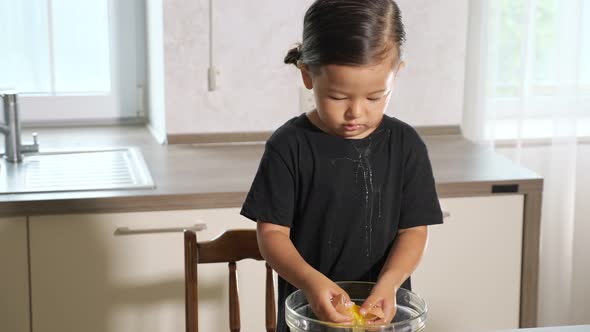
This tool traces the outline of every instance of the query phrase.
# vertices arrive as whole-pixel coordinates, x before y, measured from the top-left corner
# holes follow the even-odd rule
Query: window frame
[[[72,123],[78,124],[133,122],[145,122],[145,100],[144,89],[146,82],[147,69],[145,56],[146,50],[145,2],[141,0],[124,1],[116,0],[107,0],[109,13],[110,74],[111,78],[111,94],[91,93],[62,95],[58,93],[50,95],[34,94],[19,94],[19,108],[21,120],[24,126],[37,125],[67,124]]]

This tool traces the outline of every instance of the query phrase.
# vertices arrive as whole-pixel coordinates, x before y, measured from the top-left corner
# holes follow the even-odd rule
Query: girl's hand
[[[306,287],[302,289],[313,311],[320,320],[335,323],[349,323],[352,321],[352,317],[339,313],[332,302],[338,295],[344,295],[346,302],[350,302],[350,299],[347,293],[341,288],[329,279],[320,273],[316,274],[307,280]]]
[[[373,308],[379,308],[382,310],[385,317],[380,319],[372,320],[369,324],[387,324],[391,322],[395,315],[397,309],[396,296],[397,289],[389,283],[378,282],[373,289],[370,296],[365,301],[362,305],[359,313],[364,316]]]

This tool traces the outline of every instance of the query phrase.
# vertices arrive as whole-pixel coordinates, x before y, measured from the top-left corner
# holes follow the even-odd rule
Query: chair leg
[[[231,261],[228,265],[229,271],[229,312],[230,328],[231,332],[240,332],[240,320],[239,297],[237,284],[237,280],[236,263]]]
[[[267,262],[266,265],[266,289],[265,308],[266,330],[268,332],[276,332],[276,314],[275,301],[273,272],[271,268]]]
[[[198,295],[197,272],[197,263],[198,259],[196,233],[191,230],[184,230],[184,237],[185,264],[185,316],[186,332],[198,332]]]

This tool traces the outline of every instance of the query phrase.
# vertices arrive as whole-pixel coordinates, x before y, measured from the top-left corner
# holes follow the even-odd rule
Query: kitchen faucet
[[[24,152],[25,153],[34,153],[39,151],[39,145],[37,139],[37,134],[33,132],[33,144],[21,145],[21,131],[19,119],[17,93],[14,91],[0,91],[0,96],[3,102],[4,120],[4,124],[0,123],[0,131],[5,137],[5,148],[3,156],[9,162],[15,163],[22,162]]]

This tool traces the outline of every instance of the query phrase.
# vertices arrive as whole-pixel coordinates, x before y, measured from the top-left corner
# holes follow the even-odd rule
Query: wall
[[[220,72],[220,89],[210,93],[207,88],[207,71],[209,64],[209,0],[170,0],[164,2],[164,38],[166,130],[168,134],[245,131],[264,131],[273,130],[289,118],[299,114],[299,95],[300,79],[295,67],[284,65],[282,60],[289,47],[301,39],[302,17],[311,0],[257,0],[254,5],[251,0],[213,0],[213,59]],[[388,112],[414,125],[459,125],[462,115],[467,12],[467,0],[454,1],[399,0],[407,30],[405,57],[407,65],[402,73]]]
[[[164,58],[163,25],[163,7],[162,0],[147,0],[146,5],[147,50],[148,52],[147,66],[148,74],[147,78],[149,121],[148,126],[159,142],[164,142],[166,134],[166,120],[164,74]]]

